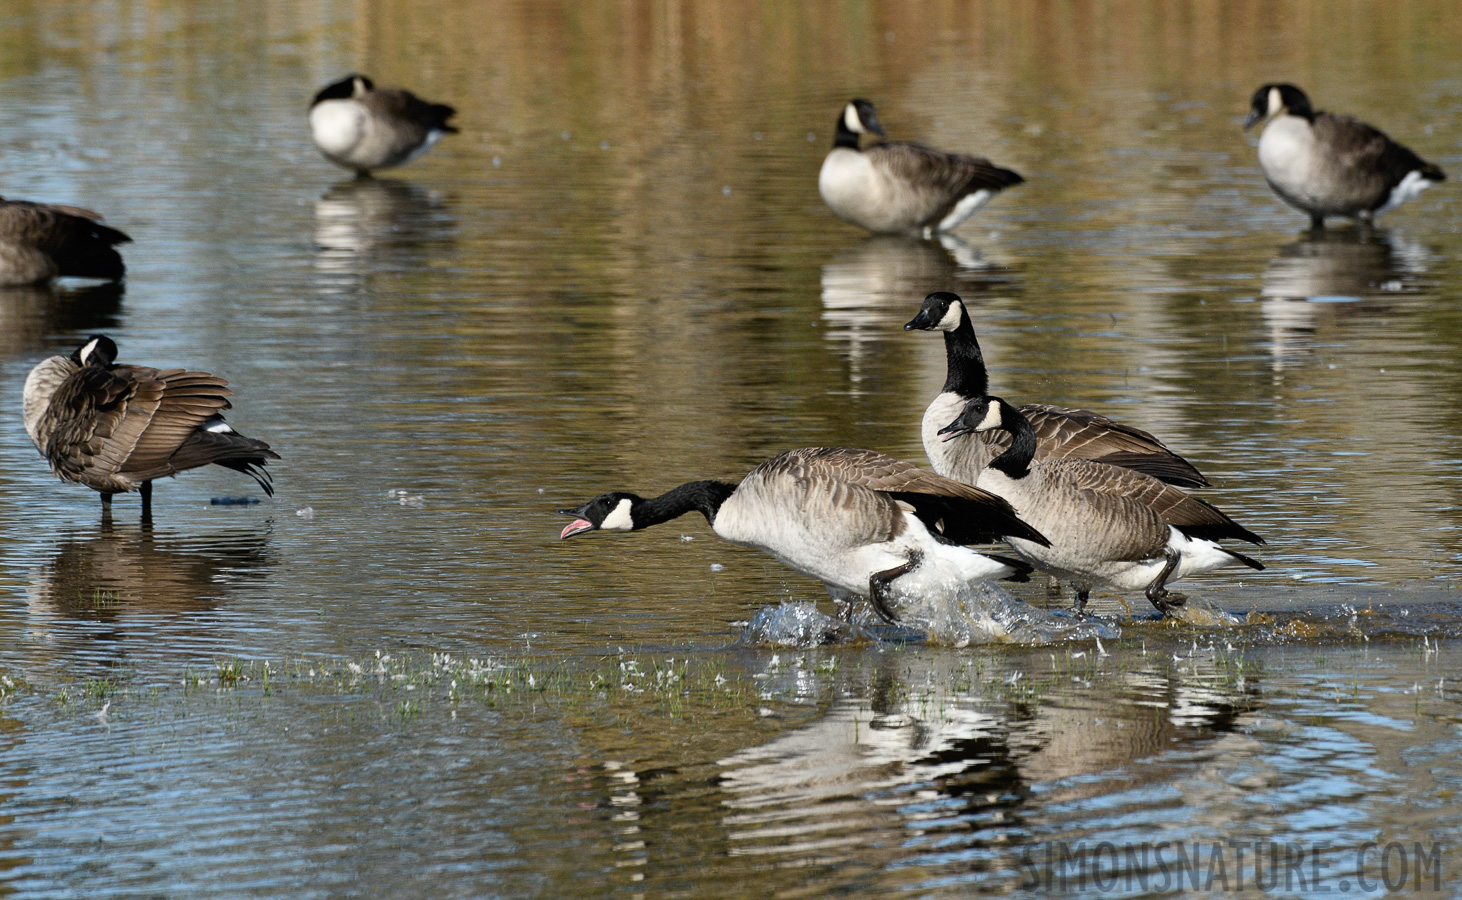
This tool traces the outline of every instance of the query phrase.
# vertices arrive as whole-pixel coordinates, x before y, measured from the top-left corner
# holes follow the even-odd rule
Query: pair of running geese
[[[789,450],[757,466],[737,484],[711,480],[689,482],[651,499],[616,490],[559,513],[575,518],[560,534],[563,539],[594,531],[631,532],[699,511],[720,538],[769,552],[790,567],[822,581],[846,617],[857,598],[867,597],[880,618],[895,623],[903,600],[946,595],[971,582],[995,579],[1025,580],[1034,567],[1074,583],[1076,610],[1082,610],[1094,584],[1141,591],[1164,614],[1183,604],[1184,597],[1166,589],[1170,581],[1225,566],[1264,567],[1256,560],[1218,544],[1221,539],[1265,542],[1213,506],[1179,488],[1208,486],[1202,473],[1152,435],[1090,411],[1039,404],[1016,407],[987,392],[988,376],[969,312],[957,294],[932,292],[905,329],[943,331],[948,366],[946,384],[923,416],[924,449],[938,474],[875,451],[839,448]],[[965,545],[1006,540],[1022,558],[990,554]]]

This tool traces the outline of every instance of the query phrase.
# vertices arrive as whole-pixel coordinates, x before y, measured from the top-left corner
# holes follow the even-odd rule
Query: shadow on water
[[[315,204],[313,238],[317,251],[314,265],[321,274],[365,275],[372,272],[409,270],[429,264],[432,252],[452,242],[457,227],[444,195],[403,180],[367,177],[344,180],[332,186]]]
[[[275,565],[268,527],[203,535],[158,530],[150,524],[116,523],[105,517],[97,526],[60,535],[48,557],[26,576],[26,630],[64,670],[79,661],[110,666],[158,639],[164,647],[178,648],[207,639],[207,627],[193,617],[219,608],[239,586],[264,582]]]
[[[89,333],[113,329],[119,324],[124,287],[122,283],[107,282],[99,284],[73,284],[69,283],[7,287],[0,288],[0,354],[7,356],[24,356],[34,354],[37,350],[53,348],[52,336],[60,334]]]
[[[1345,323],[1383,317],[1391,311],[1396,296],[1414,290],[1416,281],[1426,273],[1427,250],[1386,231],[1361,228],[1316,230],[1281,248],[1264,271],[1261,293],[1263,321],[1269,332],[1269,350],[1274,370],[1288,368],[1324,339],[1320,332],[1345,327]]]

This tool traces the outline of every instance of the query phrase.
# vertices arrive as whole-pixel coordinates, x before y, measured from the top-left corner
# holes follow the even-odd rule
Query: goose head
[[[886,137],[885,133],[877,118],[874,106],[871,102],[865,99],[853,99],[846,106],[839,123],[839,131],[845,131],[854,135],[860,135],[866,133],[873,133],[882,138]]]
[[[1302,90],[1292,84],[1282,83],[1272,83],[1260,87],[1252,97],[1250,110],[1243,127],[1247,130],[1258,123],[1286,113],[1309,119],[1314,115],[1309,100]]]
[[[595,530],[628,532],[635,530],[634,508],[644,501],[640,496],[625,492],[609,492],[599,496],[579,507],[557,510],[558,514],[572,516],[576,519],[562,530],[560,537],[566,539],[575,535]]]
[[[311,107],[324,101],[331,100],[346,100],[358,97],[367,92],[374,89],[374,84],[367,76],[351,73],[343,78],[326,86],[317,93],[312,102]]]
[[[967,314],[962,299],[956,294],[946,291],[937,291],[927,295],[917,315],[903,326],[905,330],[938,330],[946,332],[952,332],[958,329]]]
[[[118,352],[116,344],[108,337],[104,335],[92,335],[84,344],[71,354],[71,360],[79,366],[96,365],[109,369],[114,363]]]
[[[995,430],[1004,427],[1001,405],[997,399],[989,396],[980,396],[968,402],[959,416],[952,422],[937,433],[943,436],[943,440],[948,441],[967,434]]]

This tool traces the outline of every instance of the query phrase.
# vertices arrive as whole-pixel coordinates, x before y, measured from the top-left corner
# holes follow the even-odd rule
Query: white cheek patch
[[[95,352],[100,341],[94,338],[84,346],[79,353],[79,357],[83,366],[89,362],[90,358]]]
[[[631,514],[631,501],[625,498],[620,500],[616,506],[604,519],[599,526],[601,531],[633,531],[633,524]]]
[[[861,134],[866,132],[860,119],[855,104],[849,103],[845,109],[844,122],[847,128],[855,134]]]
[[[964,308],[961,302],[951,302],[937,326],[938,330],[949,332],[956,330],[960,326],[963,316]]]
[[[1001,411],[998,404],[991,403],[985,415],[975,430],[981,432],[993,430],[1001,427],[1002,421]]]
[[[1275,116],[1280,112],[1284,105],[1280,90],[1276,87],[1271,87],[1268,98],[1268,107],[1267,116]]]

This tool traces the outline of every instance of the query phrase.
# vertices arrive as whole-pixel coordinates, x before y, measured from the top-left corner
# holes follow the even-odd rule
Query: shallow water
[[[1372,120],[1455,175],[1461,167],[1462,18],[1450,3],[1035,6],[983,4],[561,6],[441,3],[20,3],[0,21],[0,194],[90,206],[132,236],[125,287],[0,290],[0,392],[14,399],[35,361],[105,330],[128,361],[207,368],[236,387],[230,422],[279,449],[276,498],[245,507],[208,504],[251,488],[234,474],[196,472],[156,485],[157,524],[144,529],[129,497],[104,524],[94,494],[53,481],[24,435],[17,402],[0,405],[0,698],[0,891],[27,896],[703,894],[734,880],[749,894],[900,892],[947,897],[1026,886],[1022,855],[1093,841],[1298,841],[1334,886],[1366,841],[1459,845],[1456,658],[1462,433],[1462,279],[1452,181],[1393,213],[1369,236],[1342,226],[1317,238],[1267,190],[1240,122],[1257,84],[1290,77],[1324,105]],[[885,632],[815,650],[738,644],[748,619],[785,601],[826,601],[821,588],[753,552],[719,543],[697,517],[632,536],[558,540],[558,510],[615,487],[650,493],[696,477],[736,477],[780,449],[862,445],[923,462],[917,425],[945,367],[938,337],[900,329],[933,289],[955,289],[971,303],[996,390],[1013,400],[1086,405],[1155,432],[1212,478],[1206,497],[1267,538],[1264,573],[1218,573],[1184,585],[1192,597],[1247,618],[1229,630],[1131,621],[1112,597],[1094,599],[1123,635],[1102,645],[988,649]],[[868,237],[825,211],[814,185],[838,107],[853,95],[874,98],[890,136],[983,153],[1028,177],[943,243]],[[458,106],[462,131],[404,169],[354,183],[310,147],[303,112],[314,89],[353,67]],[[492,661],[535,681],[504,697],[432,657]],[[1038,582],[1012,589],[1021,601],[1060,608]],[[1445,892],[1462,867],[1447,849]]]

